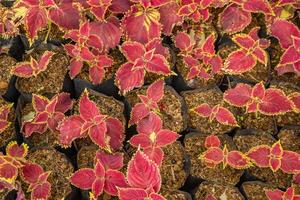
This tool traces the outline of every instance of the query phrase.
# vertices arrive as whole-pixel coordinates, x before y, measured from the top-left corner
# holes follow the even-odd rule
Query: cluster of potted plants
[[[161,200],[166,199],[198,200],[239,199],[263,200],[300,199],[300,2],[295,0],[91,0],[19,0],[15,1],[1,1],[0,6],[0,156],[0,195],[2,199],[30,199],[34,200],[81,199]]]

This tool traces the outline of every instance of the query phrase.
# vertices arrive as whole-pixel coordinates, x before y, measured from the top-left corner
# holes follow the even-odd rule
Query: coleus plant
[[[79,30],[71,30],[66,33],[65,37],[71,39],[77,43],[75,44],[67,44],[63,46],[67,52],[72,58],[70,62],[69,69],[70,69],[69,74],[72,79],[79,74],[85,62],[89,65],[89,76],[91,81],[95,84],[101,83],[104,77],[105,73],[105,68],[112,67],[113,61],[107,54],[102,54],[104,50],[104,45],[102,40],[100,36],[91,32],[91,27],[90,22],[81,23]]]
[[[22,173],[21,175],[24,181],[28,184],[29,184],[28,191],[31,192],[31,200],[36,200],[45,199],[45,200],[49,198],[51,193],[51,185],[49,181],[47,180],[51,172],[49,171],[45,172],[41,166],[37,164],[33,163],[25,163],[25,164],[22,168]]]
[[[50,195],[51,188],[51,184],[47,181],[48,175],[49,177],[50,172],[44,172],[41,166],[37,164],[28,162],[25,158],[28,152],[28,147],[26,144],[18,145],[16,141],[13,141],[8,144],[6,148],[6,155],[0,154],[0,184],[2,189],[6,188],[9,190],[15,189],[18,190],[17,199],[25,199],[25,195],[20,186],[20,184],[17,180],[18,175],[29,185],[28,192],[31,192],[31,200],[47,199]]]
[[[276,115],[283,114],[292,110],[292,103],[282,90],[274,88],[270,88],[266,89],[263,83],[258,83],[252,87],[247,84],[238,83],[234,89],[228,89],[224,94],[224,100],[230,104],[234,106],[241,107],[245,107],[247,113],[259,112],[265,115]]]
[[[207,79],[211,78],[216,74],[220,73],[223,65],[223,62],[220,56],[215,53],[214,44],[216,39],[214,34],[210,35],[203,41],[198,41],[199,39],[195,37],[195,34],[193,33],[188,34],[184,32],[178,32],[174,39],[175,46],[181,50],[180,55],[182,56],[184,64],[189,68],[189,71],[186,78],[189,80],[198,77],[203,79]]]
[[[138,95],[139,98],[141,102],[134,105],[131,112],[131,115],[129,123],[131,125],[136,124],[141,120],[147,117],[151,112],[158,113],[159,111],[159,107],[158,102],[163,98],[164,92],[164,81],[162,80],[158,80],[153,83],[147,88],[146,95]]]
[[[80,19],[81,18],[78,6],[71,1],[57,0],[59,1],[49,0],[44,1],[34,0],[19,0],[14,6],[15,11],[17,16],[22,18],[25,26],[26,32],[28,36],[30,43],[37,38],[37,33],[41,30],[46,27],[48,23],[53,23],[64,29],[73,29],[78,28]]]
[[[98,151],[95,156],[94,169],[88,168],[82,168],[77,171],[71,176],[70,180],[71,184],[77,187],[82,189],[87,190],[91,189],[90,198],[97,200],[100,195],[104,192],[110,195],[117,196],[118,194],[118,189],[116,188],[123,187],[127,187],[127,183],[124,174],[119,171],[123,166],[123,155],[119,153],[113,154],[108,154],[101,151]]]
[[[64,113],[71,109],[73,105],[72,101],[69,94],[65,93],[59,93],[50,100],[48,98],[34,94],[32,96],[32,104],[35,112],[35,116],[31,119],[26,120],[22,124],[22,132],[25,137],[29,137],[35,132],[40,134],[45,133],[49,128],[53,132],[57,132],[58,125],[65,117]]]
[[[131,42],[127,41],[122,44],[121,48],[122,52],[128,61],[121,66],[116,73],[115,83],[123,94],[137,87],[141,87],[144,83],[145,72],[150,72],[161,75],[167,76],[173,74],[168,63],[167,58],[169,57],[169,53],[167,49],[163,47],[159,38],[156,38],[144,45],[138,42]]]
[[[33,76],[35,77],[46,70],[49,63],[51,59],[54,54],[54,52],[49,51],[45,51],[38,61],[32,57],[30,57],[30,61],[21,62],[17,63],[17,65],[12,68],[11,73],[15,75],[20,77],[29,78]]]
[[[79,101],[79,114],[70,116],[71,117],[66,118],[59,124],[58,129],[60,131],[59,138],[60,144],[65,147],[69,147],[74,140],[78,138],[84,138],[88,136],[93,142],[101,148],[105,149],[109,151],[121,149],[124,138],[124,127],[122,123],[118,119],[105,115],[101,114],[97,106],[94,102],[89,99],[89,92],[85,89]]]
[[[219,104],[212,107],[208,104],[206,103],[202,103],[202,104],[196,107],[191,109],[191,111],[195,112],[198,115],[205,118],[209,118],[209,121],[210,123],[215,120],[219,123],[224,125],[235,126],[239,126],[232,112],[226,108],[220,105]]]
[[[246,155],[241,152],[236,150],[230,151],[227,148],[225,144],[222,150],[221,147],[221,143],[218,137],[214,135],[209,135],[205,140],[205,146],[207,150],[201,154],[199,158],[210,167],[214,167],[221,163],[223,163],[223,168],[224,168],[228,165],[233,168],[238,169],[244,169],[250,167],[251,165],[250,159],[246,157]]]
[[[128,182],[128,187],[122,187],[118,188],[118,196],[120,200],[137,200],[141,199],[158,200],[165,200],[165,198],[158,194],[161,186],[161,180],[160,171],[157,165],[151,160],[141,151],[140,152],[139,148],[128,164],[127,173],[126,177]]]
[[[243,30],[251,23],[252,19],[251,13],[262,13],[266,15],[274,15],[272,8],[270,5],[269,1],[265,0],[233,0],[231,4],[230,4],[224,9],[222,13],[219,14],[219,18],[218,22],[223,31],[230,34],[235,34],[233,33],[239,32]]]
[[[151,112],[147,117],[139,121],[138,125],[137,123],[137,128],[138,134],[133,136],[129,141],[130,144],[135,147],[139,147],[143,149],[145,154],[152,160],[159,165],[161,164],[164,156],[164,153],[161,148],[171,144],[177,140],[179,136],[178,134],[174,132],[167,129],[163,129],[162,126],[162,121],[159,116]]]
[[[133,4],[128,12],[127,12],[122,21],[122,28],[127,41],[129,40],[145,44],[152,40],[152,39],[160,37],[161,33],[162,26],[160,22],[160,14],[157,7],[164,5],[170,0],[147,1],[143,0],[131,0],[136,4]]]
[[[232,74],[241,74],[245,72],[249,71],[255,67],[258,61],[259,62],[266,66],[268,63],[268,55],[265,49],[269,47],[270,43],[269,40],[259,38],[258,35],[259,27],[255,27],[247,34],[237,34],[233,36],[233,41],[241,48],[231,53],[230,53],[225,62],[223,70],[227,73]]]
[[[178,11],[178,15],[183,17],[189,19],[193,20],[194,22],[203,21],[205,22],[206,21],[209,19],[210,15],[208,7],[212,6],[213,0],[180,0],[180,7]]]
[[[297,153],[292,151],[284,150],[283,149],[280,143],[280,141],[274,143],[271,147],[267,145],[261,145],[254,147],[248,151],[246,155],[251,161],[253,163],[257,166],[263,168],[269,168],[274,172],[278,171],[280,169],[285,173],[291,174],[295,174],[299,173],[300,169],[300,154]]]
[[[295,194],[295,189],[293,187],[289,187],[285,192],[278,189],[272,190],[266,190],[265,193],[268,199],[269,200],[298,200],[300,199],[300,195]]]
[[[278,19],[276,19],[270,28],[271,34],[278,39],[281,46],[285,51],[284,52],[280,59],[280,61],[278,65],[277,65],[275,69],[279,75],[290,72],[294,72],[295,74],[300,75],[300,31],[298,27],[294,24],[286,20]],[[283,30],[288,30],[283,33],[282,29]]]
[[[5,104],[7,105],[2,105],[0,108],[0,133],[2,133],[4,131],[10,126],[11,122],[8,121],[8,117],[10,112],[13,105],[14,104]]]

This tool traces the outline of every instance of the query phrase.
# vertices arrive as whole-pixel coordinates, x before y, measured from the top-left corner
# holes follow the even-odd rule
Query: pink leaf
[[[234,89],[230,89],[226,91],[225,90],[224,96],[224,100],[230,104],[236,106],[240,107],[244,106],[249,102],[251,98],[251,94],[252,90],[250,86],[246,84],[238,84]]]
[[[120,188],[119,191],[118,198],[119,196],[120,200],[143,200],[147,198],[148,196],[147,192],[143,189],[137,188]]]
[[[223,107],[219,107],[219,108],[216,114],[216,120],[220,123],[226,125],[234,126],[238,126],[237,122],[234,116],[228,109]]]
[[[284,192],[278,189],[274,190],[266,190],[265,193],[268,199],[271,200],[282,200],[282,195],[283,197]]]
[[[84,90],[84,91],[80,99],[79,104],[79,109],[80,115],[84,120],[89,121],[93,120],[95,117],[100,115],[100,114],[99,110],[97,106],[94,102],[90,100],[88,95],[89,95],[87,90]]]
[[[104,151],[100,150],[98,150],[95,156],[96,163],[98,161],[103,165],[106,170],[109,169],[118,170],[122,168],[123,166],[123,154],[119,153],[111,154],[105,153]]]
[[[223,30],[226,32],[231,34],[234,33],[241,31],[247,26],[250,24],[251,20],[251,13],[248,12],[239,7],[234,4],[233,4],[229,6],[220,14],[219,19],[219,23]]]
[[[161,100],[164,94],[164,82],[163,80],[159,80],[157,81],[156,81],[149,86],[147,90],[147,96],[154,101],[157,102]]]
[[[154,162],[150,161],[148,157],[143,153],[142,153],[139,149],[128,164],[127,179],[127,180],[130,186],[133,187],[144,189],[151,189],[153,188],[156,192],[160,190],[161,179],[159,169],[157,165]]]
[[[281,46],[285,49],[293,45],[292,38],[292,36],[300,37],[300,32],[296,25],[286,20],[280,19],[276,19],[270,28],[271,32],[272,35],[276,37],[279,41]],[[284,30],[286,31],[281,31]]]
[[[298,153],[290,151],[284,150],[286,151],[283,151],[281,162],[281,170],[285,173],[296,173],[300,171],[300,155]]]
[[[145,106],[146,105],[142,103],[138,103],[135,105],[134,106],[131,111],[131,115],[129,123],[131,125],[136,124],[141,120],[148,116],[150,112],[150,110]]]
[[[102,122],[103,123],[96,123],[98,124],[91,126],[88,133],[89,135],[91,140],[101,148],[109,148],[109,147],[106,140],[106,134],[107,130],[106,123]]]
[[[156,138],[157,136],[156,143],[156,147],[163,147],[173,143],[174,142],[180,137],[178,134],[172,131],[165,129],[158,131]]]
[[[32,40],[37,36],[37,32],[43,28],[47,25],[47,14],[45,9],[42,9],[38,6],[33,6],[28,10],[26,15],[25,18],[25,23],[29,38]]]
[[[256,59],[254,59],[252,55],[247,53],[245,50],[239,50],[231,53],[230,54],[227,59],[225,63],[224,69],[225,71],[226,72],[230,74],[240,74],[249,71],[255,67],[256,63]]]
[[[170,67],[166,59],[162,55],[156,54],[155,54],[151,60],[147,62],[145,68],[148,72],[152,72],[158,74],[167,75],[171,74],[171,72]]]
[[[248,35],[246,34],[237,34],[233,37],[233,41],[242,48],[246,49],[248,51],[249,49],[254,47],[255,43],[254,39]]]
[[[141,43],[135,42],[126,42],[122,44],[122,51],[124,55],[128,60],[128,61],[133,63],[139,58],[143,57],[146,52],[145,48],[144,47]]]
[[[192,44],[192,42],[189,35],[187,33],[183,32],[178,32],[180,33],[177,33],[174,40],[175,46],[181,50],[182,51],[187,51],[191,48]]]
[[[78,138],[85,137],[86,132],[82,132],[82,127],[84,123],[84,121],[81,117],[77,115],[74,115],[62,121],[58,128],[59,132],[60,130],[59,138],[60,144],[64,146],[71,146],[71,144],[74,140]]]
[[[103,178],[103,176],[101,179],[99,178],[94,181],[92,187],[92,196],[96,198],[97,199],[103,192],[105,182]]]
[[[201,155],[201,159],[205,162],[209,164],[217,165],[221,163],[223,161],[224,157],[222,149],[221,149],[217,147],[212,147],[207,150]]]
[[[259,167],[264,168],[269,167],[269,162],[270,150],[271,150],[269,146],[265,145],[259,145],[261,146],[257,146],[249,150],[247,154],[247,157],[249,157],[253,163]]]
[[[21,62],[23,63],[18,63],[17,65],[12,68],[11,73],[17,76],[21,77],[28,78],[32,76],[33,76],[33,72],[34,72],[32,67],[30,63],[28,62]]]
[[[292,108],[292,104],[291,102],[285,95],[281,90],[277,89],[269,88],[271,89],[266,90],[265,96],[262,101],[263,102],[259,104],[259,109],[262,113],[267,115],[282,114],[291,110]]]
[[[207,136],[205,140],[205,145],[204,143],[205,148],[218,147],[220,147],[221,143],[219,139],[216,135],[209,135],[211,136]]]
[[[263,13],[267,15],[272,15],[273,13],[272,7],[271,6],[267,0],[249,0],[244,3],[243,4],[243,9],[250,12],[258,12]]]
[[[70,99],[70,94],[66,93],[61,93],[54,97],[57,98],[57,102],[55,107],[55,111],[59,112],[64,113],[70,109],[72,108],[73,103],[71,97]]]
[[[6,147],[6,155],[11,156],[9,157],[14,157],[16,159],[20,159],[20,160],[25,158],[28,152],[28,147],[24,142],[22,145],[18,145],[16,141],[13,141],[9,143]]]
[[[110,148],[116,151],[117,150],[121,149],[123,146],[123,142],[125,138],[125,133],[124,126],[121,121],[115,118],[109,117],[106,120],[106,124],[107,130],[106,134],[109,139],[109,144]]]
[[[144,149],[144,153],[148,156],[150,160],[154,161],[158,166],[161,166],[164,156],[164,153],[162,149],[158,147],[156,148],[151,147],[149,148]]]
[[[50,102],[49,99],[48,99],[45,97],[39,95],[33,94],[32,97],[32,103],[34,108],[36,112],[41,112],[45,111],[46,107]]]
[[[253,54],[258,61],[266,66],[268,62],[268,58],[269,58],[267,53],[261,48],[258,47],[254,49]]]
[[[290,46],[284,53],[282,56],[279,64],[281,65],[288,64],[297,63],[295,62],[300,61],[300,51],[296,49],[292,46]]]
[[[140,146],[142,148],[147,148],[151,147],[152,143],[153,143],[148,135],[144,134],[138,134],[133,136],[132,136],[130,140],[129,141],[130,144],[135,147],[139,147]]]
[[[118,194],[117,186],[118,187],[126,187],[127,185],[126,180],[124,174],[118,171],[109,169],[106,173],[105,176],[105,180],[104,191],[109,194],[115,196]]]
[[[34,187],[32,192],[31,194],[31,198],[32,200],[47,199],[50,197],[51,185],[49,182],[45,182],[43,183],[38,185]]]
[[[250,162],[248,158],[240,152],[238,151],[230,151],[227,156],[227,161],[228,165],[229,165],[234,168],[237,169],[244,169],[249,167],[250,166]]]
[[[200,105],[193,110],[199,115],[203,117],[209,117],[212,113],[212,108],[206,103],[204,103]]]
[[[22,177],[26,183],[30,184],[34,184],[37,183],[39,177],[44,171],[40,165],[32,163],[26,163],[22,168]]]
[[[45,51],[41,57],[38,63],[38,68],[39,72],[44,71],[46,70],[47,66],[49,63],[51,59],[54,54],[53,52],[49,51]]]
[[[136,70],[132,70],[133,66],[134,65],[130,63],[126,63],[121,66],[116,73],[116,84],[122,93],[122,94],[126,94],[129,91],[136,87],[140,87],[143,85],[144,81],[145,71],[142,69]]]
[[[153,113],[150,113],[148,117],[142,120],[138,123],[137,128],[138,133],[143,134],[149,135],[154,132],[155,133],[156,133],[162,129],[162,119],[161,121],[160,117]]]
[[[92,188],[92,185],[96,178],[95,174],[93,169],[83,168],[75,172],[70,179],[71,184],[77,187],[82,189],[87,190]]]
[[[72,79],[77,75],[79,74],[83,66],[83,61],[81,60],[71,59],[70,63],[69,68],[70,69],[69,74]]]
[[[165,35],[171,35],[173,28],[176,24],[180,24],[182,20],[182,16],[181,18],[177,13],[178,8],[179,10],[179,5],[175,2],[170,2],[170,3],[163,5],[160,8],[159,6],[160,18],[160,23],[162,24],[163,30],[162,30]]]

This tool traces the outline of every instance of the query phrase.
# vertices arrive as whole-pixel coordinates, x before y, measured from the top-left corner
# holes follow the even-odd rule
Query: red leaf
[[[143,153],[142,153],[139,149],[128,164],[127,179],[127,180],[130,186],[132,187],[144,189],[152,189],[157,192],[160,188],[161,180],[159,169],[157,165],[153,162]]]
[[[30,184],[34,184],[37,183],[39,177],[44,171],[42,167],[40,165],[32,163],[26,163],[25,166],[22,167],[22,177],[26,183]]]
[[[164,153],[162,149],[160,148],[155,148],[152,147],[144,149],[144,153],[148,156],[150,160],[154,161],[158,166],[161,166],[164,156]]]
[[[55,96],[55,100],[57,97],[57,102],[55,107],[55,111],[59,112],[64,113],[70,109],[72,108],[73,104],[71,97],[70,99],[70,94],[66,93],[59,93],[59,94]]]
[[[70,179],[70,183],[75,186],[81,189],[87,190],[92,188],[92,185],[95,180],[96,180],[96,176],[93,169],[86,168],[82,168],[75,172]]]
[[[127,185],[126,180],[124,174],[118,171],[109,169],[106,173],[105,176],[105,180],[104,191],[109,194],[115,196],[119,195],[118,194],[118,191],[117,186],[118,188],[122,187],[126,187]]]
[[[54,54],[53,52],[49,51],[45,51],[41,57],[38,63],[38,73],[46,70],[49,63],[51,59]]]
[[[257,84],[253,87],[252,92],[252,98],[257,98],[255,99],[262,100],[265,96],[266,92],[264,84],[261,82]]]
[[[59,126],[58,129],[60,131],[59,138],[60,144],[63,146],[71,146],[71,144],[74,140],[78,138],[84,137],[86,136],[86,132],[82,132],[82,127],[84,123],[84,121],[81,117],[77,115],[74,115],[70,117],[63,120]]]
[[[223,30],[226,32],[231,34],[234,33],[241,31],[247,26],[250,24],[251,20],[251,13],[243,10],[243,9],[238,6],[234,4],[231,5],[225,8],[225,10],[220,14],[219,19],[219,23]]]
[[[190,49],[192,46],[193,45],[189,35],[187,33],[183,32],[178,32],[180,33],[177,33],[174,39],[175,46],[181,50],[182,51],[186,51],[190,50]]]
[[[148,196],[147,192],[143,189],[137,188],[119,188],[119,192],[118,196],[120,199],[121,200],[143,200],[147,198]]]
[[[146,52],[145,48],[144,47],[141,43],[137,42],[126,42],[122,44],[122,52],[127,59],[128,61],[133,63],[138,59],[143,57]]]
[[[296,93],[298,92],[291,94],[290,97],[289,97],[293,104],[293,109],[294,107],[295,112],[300,112],[300,93]]]
[[[215,40],[215,36],[214,34],[210,34],[212,35],[208,36],[203,44],[202,48],[203,52],[209,55],[215,55],[214,43],[216,39]]]
[[[164,81],[162,80],[158,80],[156,81],[150,85],[147,89],[147,97],[151,99],[156,102],[160,101],[162,98],[164,94]]]
[[[30,63],[31,62],[23,62],[19,63],[15,66],[12,68],[11,73],[19,77],[29,78],[29,77],[33,76],[33,69]]]
[[[123,19],[122,23],[122,27],[125,33],[125,36],[130,39],[130,40],[139,42],[144,44],[153,39],[154,38],[160,37],[161,33],[161,25],[159,22],[159,12],[156,10],[152,8],[146,9],[142,9],[142,10],[136,6],[132,6],[131,9],[126,15]]]
[[[103,152],[105,151],[99,150],[98,150],[95,156],[95,161],[98,162],[98,161],[103,165],[106,170],[109,169],[118,170],[122,168],[123,166],[123,154],[119,153],[110,154]]]
[[[210,148],[203,153],[200,158],[206,163],[210,165],[210,164],[215,165],[217,165],[221,163],[224,159],[223,150],[218,147],[212,147]]]
[[[151,199],[154,200],[166,200],[164,197],[156,193],[151,193],[150,196]]]
[[[137,126],[137,130],[139,134],[151,135],[149,134],[153,133],[156,133],[162,129],[162,119],[161,121],[160,117],[153,113],[150,113],[148,117],[140,121]]]
[[[147,62],[145,68],[148,72],[152,72],[158,74],[166,75],[170,75],[171,73],[170,67],[167,61],[164,56],[157,54],[155,54],[151,60]]]
[[[258,12],[263,13],[267,15],[272,15],[273,13],[272,7],[271,6],[267,0],[249,0],[244,3],[243,4],[243,9],[250,12]]]
[[[249,49],[254,47],[255,43],[254,39],[248,35],[246,34],[236,34],[235,36],[234,34],[233,40],[234,42],[242,48],[243,48],[248,51]]]
[[[292,108],[292,104],[291,102],[285,95],[281,90],[277,89],[269,88],[271,89],[266,90],[265,96],[262,101],[263,102],[259,104],[259,108],[260,112],[266,115],[269,115],[282,114],[291,110]]]
[[[244,50],[240,50],[230,53],[230,54],[226,60],[224,68],[224,71],[230,74],[240,74],[249,71],[255,67],[256,63],[256,59],[250,54],[249,54]]]
[[[225,90],[224,96],[224,100],[230,104],[235,106],[242,107],[246,105],[250,100],[251,98],[251,94],[252,90],[250,86],[246,84],[238,84],[234,89],[230,89],[226,91]]]
[[[25,17],[25,23],[28,35],[30,39],[31,40],[32,40],[37,36],[37,32],[43,28],[47,25],[47,15],[46,10],[38,6],[34,6],[30,8],[29,9]]]
[[[288,174],[294,173],[292,174],[299,172],[300,170],[300,155],[298,153],[290,151],[285,150],[282,155],[281,162],[281,170],[285,173],[290,173]]]
[[[133,136],[132,136],[130,140],[129,141],[130,144],[135,147],[139,147],[140,146],[142,148],[149,148],[151,147],[153,142],[151,140],[149,136],[145,134],[138,134]]]
[[[6,162],[6,163],[1,164],[0,169],[0,176],[2,180],[4,179],[5,181],[9,183],[13,183],[16,179],[18,175],[18,168],[11,163]]]
[[[45,182],[43,183],[38,185],[34,187],[31,193],[31,199],[33,200],[48,199],[50,197],[51,185],[49,182]]]
[[[229,165],[234,168],[237,169],[244,169],[249,167],[250,165],[250,160],[244,155],[240,152],[238,151],[230,151],[228,154],[226,159],[228,164]]]
[[[96,179],[93,184],[92,187],[92,192],[91,196],[95,198],[96,200],[103,192],[105,182],[103,178],[99,179],[101,178],[97,179]],[[92,197],[91,199],[93,199]]]
[[[300,37],[300,32],[296,25],[286,20],[282,19],[275,19],[275,20],[271,26],[270,28],[271,32],[271,34],[279,40],[281,46],[285,49],[293,45],[292,38],[292,36]],[[281,31],[284,30],[286,31]]]
[[[212,113],[212,108],[206,103],[204,103],[200,105],[193,110],[199,115],[203,117],[209,117]]]
[[[162,32],[166,35],[171,35],[172,31],[174,26],[181,23],[182,19],[177,13],[178,8],[179,10],[179,5],[175,2],[171,2],[169,3],[159,7],[160,17],[160,23],[161,23],[163,28]]]
[[[34,108],[36,112],[41,112],[45,111],[46,107],[49,103],[50,102],[48,98],[38,95],[34,94],[32,96],[32,103]]]
[[[135,104],[131,111],[131,115],[129,123],[131,125],[136,124],[141,120],[148,116],[150,112],[150,110],[145,106],[146,105],[142,103],[139,103]]]
[[[73,29],[78,29],[79,27],[80,18],[81,18],[78,8],[71,3],[62,3],[58,6],[54,7],[53,8],[49,10],[49,16],[52,21],[60,27],[70,30]]]
[[[237,126],[238,126],[238,124],[234,116],[228,109],[223,107],[219,107],[218,112],[217,110],[216,117],[215,115],[217,121],[222,124],[224,125]]]
[[[71,59],[69,67],[69,74],[72,79],[77,75],[79,74],[83,66],[83,61],[81,60]]]
[[[18,145],[16,141],[13,141],[9,143],[6,147],[6,155],[10,156],[16,159],[24,159],[27,155],[28,151],[28,147],[24,142],[22,145]]]
[[[90,121],[94,119],[96,117],[100,115],[100,114],[99,110],[97,106],[94,102],[90,100],[88,95],[89,95],[87,90],[84,90],[84,91],[80,99],[79,104],[79,108],[80,116],[86,121]]]
[[[134,64],[129,63],[125,63],[120,67],[116,73],[116,84],[124,96],[126,93],[136,87],[140,87],[143,85],[144,81],[145,72],[143,69],[133,70],[132,71],[133,65]]]
[[[156,147],[163,147],[171,144],[177,140],[180,136],[176,133],[172,131],[166,129],[162,129],[164,130],[160,130],[157,134],[156,139]]]
[[[290,46],[284,53],[281,58],[279,65],[292,64],[298,62],[300,59],[300,51],[296,49],[292,46]]]
[[[256,47],[258,48],[255,48],[253,52],[252,52],[255,57],[258,61],[266,66],[268,62],[268,58],[269,58],[267,53],[262,48]]]
[[[122,122],[115,118],[109,117],[106,120],[106,125],[107,129],[106,136],[109,137],[109,145],[111,149],[116,151],[117,150],[121,149],[123,146],[123,142],[125,138],[125,133],[124,126],[122,123]]]
[[[106,123],[102,122],[103,123],[98,123],[89,128],[89,132],[88,133],[90,137],[91,140],[101,148],[109,148],[109,145],[107,140],[106,135],[107,130]]]
[[[247,155],[254,164],[259,167],[264,168],[269,167],[269,158],[270,152],[271,150],[269,146],[265,145],[262,145],[254,147],[248,151]]]
[[[284,192],[278,189],[274,189],[276,190],[271,191],[273,190],[266,190],[265,193],[268,199],[271,200],[282,200],[282,195],[283,197]]]
[[[209,135],[211,136],[207,136],[205,140],[205,145],[204,143],[205,148],[218,147],[220,147],[221,143],[219,139],[216,135]]]
[[[22,133],[23,133],[25,137],[30,137],[34,132],[42,134],[43,133],[47,130],[47,124],[37,124],[30,122],[24,122],[22,125]]]

